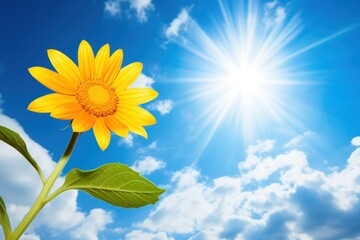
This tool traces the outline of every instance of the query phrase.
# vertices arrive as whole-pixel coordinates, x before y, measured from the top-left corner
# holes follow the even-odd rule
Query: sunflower
[[[140,135],[147,138],[147,133],[143,126],[147,126],[155,124],[156,120],[151,113],[138,106],[152,100],[157,97],[158,93],[150,88],[128,88],[140,75],[143,65],[139,62],[132,63],[121,69],[120,69],[123,58],[123,53],[121,49],[116,50],[110,57],[110,46],[107,44],[102,47],[94,57],[93,51],[89,43],[84,40],[79,44],[78,55],[78,66],[69,58],[59,51],[52,49],[48,50],[48,56],[53,66],[57,72],[41,67],[35,67],[29,68],[30,74],[43,85],[55,92],[38,98],[31,102],[28,107],[28,110],[40,113],[48,113],[56,119],[71,120],[71,125],[74,132],[86,132],[92,128],[97,142],[101,149],[105,150],[110,143],[111,131],[122,137],[126,137],[129,131]]]

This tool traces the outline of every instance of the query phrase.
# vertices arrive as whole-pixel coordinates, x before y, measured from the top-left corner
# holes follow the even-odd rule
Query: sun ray
[[[313,83],[313,81],[304,81],[302,76],[310,75],[306,69],[301,69],[293,59],[349,31],[351,27],[346,28],[322,39],[298,48],[293,47],[292,43],[297,40],[303,28],[299,14],[295,14],[291,17],[285,15],[285,7],[276,2],[275,9],[264,8],[258,1],[252,0],[225,1],[219,0],[218,2],[221,18],[214,18],[213,28],[205,30],[191,17],[184,38],[173,39],[173,41],[181,46],[191,54],[186,58],[190,67],[182,76],[180,82],[190,84],[191,88],[185,101],[191,102],[198,101],[204,104],[195,121],[200,123],[197,136],[201,133],[206,133],[196,157],[195,164],[219,128],[225,120],[232,122],[233,134],[240,134],[245,145],[249,143],[259,131],[271,127],[270,123],[281,122],[298,129],[304,128],[303,124],[294,113],[294,108],[299,108],[303,104],[298,104],[288,90],[293,87]],[[283,15],[272,15],[268,13],[271,9],[274,13],[283,12]]]

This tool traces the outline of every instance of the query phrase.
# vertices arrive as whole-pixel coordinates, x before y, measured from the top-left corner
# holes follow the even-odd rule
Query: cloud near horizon
[[[270,154],[276,146],[274,140],[267,140],[249,147],[248,155],[245,160],[239,162],[239,175],[233,176],[224,176],[209,180],[196,169],[188,167],[174,173],[172,179],[172,189],[168,189],[168,193],[154,210],[149,214],[147,218],[137,224],[138,230],[156,233],[166,232],[171,238],[173,234],[180,234],[191,239],[244,239],[248,240],[275,239],[306,239],[320,240],[357,239],[360,235],[360,230],[356,225],[360,220],[360,205],[358,200],[360,196],[359,182],[360,176],[360,147],[356,148],[347,160],[347,164],[342,170],[326,172],[311,167],[306,153],[295,149],[280,148],[287,151],[274,155]],[[352,139],[355,148],[359,137]]]
[[[249,146],[246,159],[238,163],[239,174],[232,176],[224,176],[209,180],[198,168],[186,167],[172,174],[171,185],[173,186],[146,218],[133,225],[134,227],[125,231],[125,239],[129,240],[138,238],[151,239],[173,240],[176,234],[184,235],[191,239],[245,239],[249,240],[268,239],[305,239],[324,240],[355,239],[360,237],[360,231],[356,224],[360,219],[360,205],[358,200],[360,196],[359,182],[360,176],[360,137],[355,137],[350,141],[354,148],[347,161],[346,167],[331,171],[319,170],[311,167],[308,154],[295,148],[301,143],[304,137],[315,136],[315,133],[304,132],[281,146],[282,152],[274,151],[279,143],[272,139],[259,142],[255,145]],[[106,230],[106,225],[113,222],[112,214],[102,209],[93,209],[88,212],[79,211],[77,203],[77,191],[70,191],[57,198],[44,209],[24,236],[24,240],[41,240],[40,236],[36,234],[38,228],[45,227],[56,233],[65,232],[75,239],[94,240],[99,239],[98,234]],[[41,184],[35,172],[16,151],[4,143],[0,143],[0,168],[1,193],[6,202],[12,224],[14,227],[26,213],[40,188]],[[32,140],[16,120],[0,113],[0,120],[2,124],[20,133],[32,153],[44,170],[45,175],[49,175],[55,164],[48,151]],[[148,157],[135,162],[134,166],[145,175],[165,167],[165,163],[152,157]],[[13,170],[21,171],[22,175],[16,175]],[[56,185],[61,184],[62,178]]]

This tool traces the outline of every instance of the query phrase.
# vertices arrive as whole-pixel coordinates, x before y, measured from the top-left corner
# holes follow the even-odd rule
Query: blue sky
[[[50,91],[33,79],[26,69],[33,66],[52,68],[46,53],[47,48],[60,50],[76,62],[78,44],[85,38],[95,51],[108,42],[113,52],[120,47],[124,52],[124,65],[137,61],[143,62],[144,69],[135,86],[152,87],[160,93],[156,100],[144,106],[155,115],[158,124],[146,128],[150,137],[146,140],[131,133],[125,140],[113,135],[110,145],[103,153],[99,148],[91,131],[82,134],[64,175],[72,168],[92,169],[108,162],[119,162],[127,164],[140,172],[156,184],[167,189],[158,203],[138,209],[120,209],[92,198],[84,193],[74,191],[65,193],[45,208],[26,233],[22,240],[55,239],[160,239],[164,240],[177,239],[279,239],[324,240],[359,239],[360,198],[360,56],[360,2],[355,0],[333,1],[257,1],[235,0],[224,1],[113,0],[75,1],[1,1],[0,6],[0,123],[19,132],[27,142],[30,151],[38,160],[45,173],[49,174],[62,153],[71,134],[71,128],[63,129],[69,122],[54,119],[45,114],[37,114],[25,110],[32,100]],[[17,224],[30,206],[41,186],[34,172],[16,152],[4,144],[0,144],[0,195],[5,199],[13,227]]]

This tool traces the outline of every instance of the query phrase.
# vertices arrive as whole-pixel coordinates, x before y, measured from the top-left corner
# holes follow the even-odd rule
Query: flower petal
[[[111,131],[118,135],[118,136],[125,137],[128,135],[129,130],[130,129],[115,117],[113,115],[105,118],[105,123],[110,130]]]
[[[121,114],[126,118],[130,120],[131,122],[135,122],[143,126],[147,126],[152,125],[156,123],[156,119],[155,118],[151,113],[144,109],[138,106],[126,106],[120,105],[118,110],[120,114]]]
[[[120,49],[119,49],[115,51],[110,58],[107,64],[107,71],[104,77],[104,81],[108,83],[108,84],[112,84],[112,83],[115,79],[119,73],[123,58],[123,51]]]
[[[116,78],[112,84],[113,87],[118,90],[119,89],[124,89],[131,85],[138,77],[140,74],[142,70],[142,63],[138,62],[137,62],[130,64],[125,67],[122,69],[121,69],[119,74]]]
[[[73,95],[75,93],[76,89],[76,84],[73,82],[68,80],[62,76],[57,73],[46,68],[40,67],[33,67],[28,69],[31,75],[42,84],[48,88],[56,92],[69,95]]]
[[[77,117],[83,110],[83,108],[77,103],[65,103],[57,106],[53,109],[52,110],[50,115],[55,118],[65,120],[73,119]]]
[[[79,46],[78,53],[78,59],[79,69],[83,79],[90,79],[94,77],[95,75],[95,63],[94,54],[92,49],[88,42],[84,40],[82,40]]]
[[[80,113],[73,119],[72,124],[72,128],[74,132],[85,132],[89,130],[94,124],[96,120],[96,117],[93,116],[85,111],[83,111]]]
[[[118,119],[116,120],[118,120],[124,124],[128,127],[130,131],[142,136],[145,138],[148,136],[146,131],[140,124],[125,117],[119,112],[118,112],[114,115],[112,115]]]
[[[95,59],[96,70],[96,74],[95,79],[98,80],[103,80],[103,78],[106,73],[106,69],[107,63],[109,59],[110,55],[110,48],[109,44],[105,44],[98,52]]]
[[[93,127],[93,131],[96,139],[99,146],[103,151],[106,149],[110,142],[110,132],[107,126],[106,126],[103,118],[98,118],[95,123]]]
[[[75,97],[73,96],[69,96],[56,93],[52,93],[52,94],[45,95],[36,99],[29,104],[28,109],[29,110],[35,112],[42,113],[46,113],[50,112],[56,107],[63,104],[70,103],[75,103],[76,101]]]
[[[82,78],[78,68],[77,67],[73,61],[61,52],[53,49],[49,49],[48,52],[48,56],[52,64],[59,74],[64,76],[66,78],[71,81],[75,84],[78,84],[81,80]]]
[[[123,104],[133,104],[137,105],[141,104],[146,103],[154,99],[158,96],[158,94],[155,90],[148,88],[130,88],[118,92],[118,94],[119,102]]]

